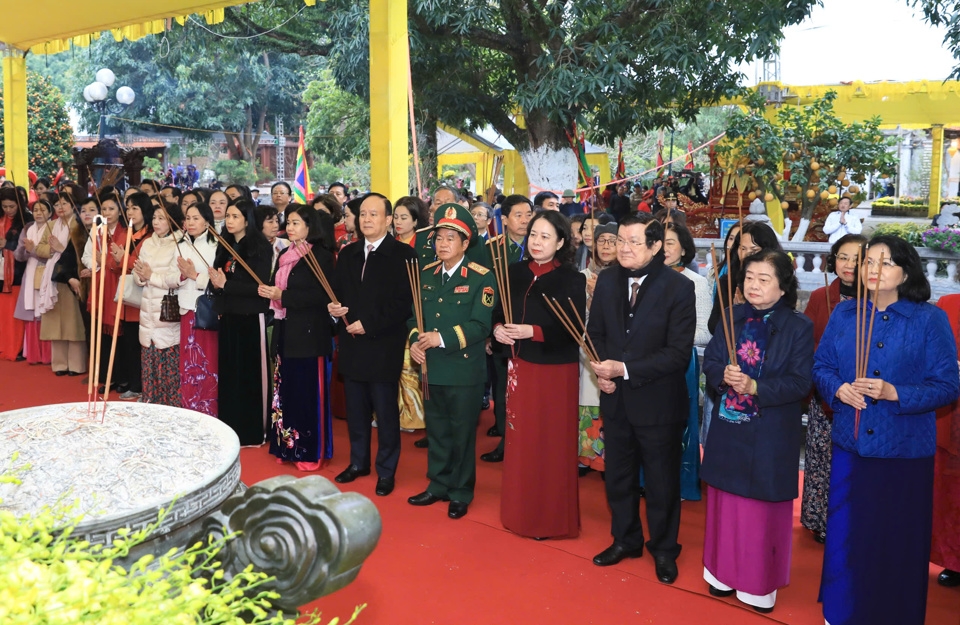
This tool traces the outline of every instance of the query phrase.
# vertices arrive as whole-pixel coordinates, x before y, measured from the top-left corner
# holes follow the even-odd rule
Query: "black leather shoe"
[[[463,502],[451,501],[448,507],[448,517],[452,519],[459,519],[466,515],[468,508],[468,504]]]
[[[825,532],[820,532],[814,531],[813,536],[815,541],[820,544],[825,544],[826,534]]]
[[[428,491],[425,491],[417,495],[408,498],[408,503],[417,506],[426,506],[443,501],[448,501],[449,497],[442,497],[434,495]]]
[[[427,437],[424,437],[414,442],[414,446],[417,448],[421,448],[421,449],[429,447],[428,446],[428,441]]]
[[[713,586],[708,584],[709,588],[709,595],[716,597],[728,597],[734,594],[736,591],[732,589],[730,590],[721,590]]]
[[[494,449],[493,451],[483,454],[480,457],[481,460],[485,462],[495,463],[503,461],[504,456],[503,452],[498,449]]]
[[[395,480],[392,478],[379,478],[375,490],[377,496],[387,496],[393,492],[395,485]]]
[[[772,612],[774,608],[773,607],[765,608],[766,607],[750,606],[757,612],[763,614],[767,614]]]
[[[643,554],[643,546],[632,550],[618,543],[615,543],[593,558],[593,563],[598,566],[609,566],[617,564],[625,558],[640,558]]]
[[[483,410],[487,410],[489,409],[491,405],[489,397],[484,397],[482,401],[481,408]]]
[[[496,424],[492,425],[487,431],[486,435],[489,437],[502,437],[502,435],[498,429]]]
[[[655,557],[655,569],[658,580],[666,584],[673,584],[678,575],[678,571],[675,560],[664,556]]]
[[[70,377],[75,377],[81,375],[81,373],[71,371],[67,371],[66,375]]]
[[[354,465],[350,465],[342,472],[335,477],[335,482],[343,484],[352,482],[359,477],[370,475],[370,469],[363,471]]]
[[[580,466],[579,468],[578,466],[578,475],[579,477],[583,477],[587,475],[591,469],[588,467],[584,466]]]
[[[65,370],[61,370],[59,371],[55,371],[54,373],[57,377],[61,377],[67,375],[68,373],[69,372]]]
[[[937,583],[942,586],[947,587],[955,587],[960,586],[960,572],[948,569],[944,569],[937,577]]]

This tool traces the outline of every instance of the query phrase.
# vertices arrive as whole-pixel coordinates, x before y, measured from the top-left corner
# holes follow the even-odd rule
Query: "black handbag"
[[[178,295],[175,289],[170,289],[167,294],[162,297],[161,303],[159,320],[162,322],[179,322],[181,318]]]
[[[194,327],[197,329],[219,331],[219,315],[214,309],[214,296],[211,291],[209,283],[204,292],[197,298]]]

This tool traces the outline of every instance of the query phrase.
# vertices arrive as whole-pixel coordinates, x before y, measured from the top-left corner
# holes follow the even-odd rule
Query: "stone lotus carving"
[[[276,578],[266,587],[279,593],[281,598],[274,601],[274,607],[287,612],[345,586],[355,579],[363,562],[377,544],[382,528],[379,514],[371,500],[356,493],[342,493],[326,478],[314,475],[298,479],[288,476],[279,476],[257,483],[244,492],[227,499],[220,509],[205,519],[195,540],[204,540],[210,536],[218,538],[237,531],[241,534],[226,543],[219,556],[228,578],[252,563],[254,568]]]

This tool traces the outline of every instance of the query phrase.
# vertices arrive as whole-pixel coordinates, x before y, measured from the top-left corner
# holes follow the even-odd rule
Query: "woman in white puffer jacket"
[[[171,230],[182,228],[182,214],[177,207],[168,204],[165,211],[157,209],[153,216],[153,234],[141,245],[139,257],[134,265],[133,274],[138,285],[144,286],[140,311],[139,339],[142,349],[142,377],[143,391],[139,401],[180,407],[179,369],[180,365],[180,321],[160,321],[163,296],[170,294],[175,295],[180,284],[180,272],[177,262],[177,239]],[[176,223],[172,227],[167,217]]]

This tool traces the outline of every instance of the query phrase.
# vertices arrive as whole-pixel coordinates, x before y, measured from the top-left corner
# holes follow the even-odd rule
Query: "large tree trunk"
[[[550,122],[545,116],[534,111],[526,114],[526,121],[529,146],[518,150],[525,167],[530,185],[529,193],[532,197],[542,190],[550,190],[559,193],[566,189],[577,188],[578,168],[576,155],[568,143],[563,129]]]

